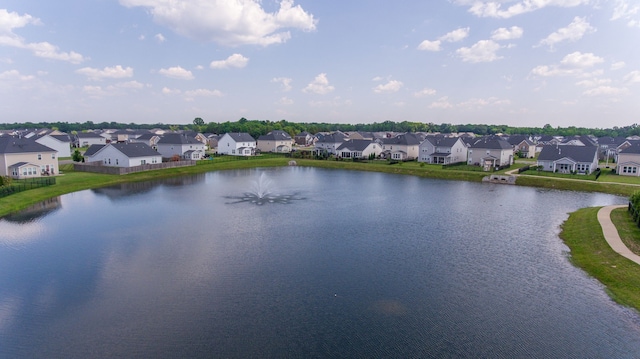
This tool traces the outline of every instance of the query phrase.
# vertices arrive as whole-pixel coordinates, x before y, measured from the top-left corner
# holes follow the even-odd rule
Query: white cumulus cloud
[[[17,70],[9,70],[1,73],[0,74],[0,80],[11,80],[28,81],[34,79],[35,77],[31,75],[21,75],[19,71]]]
[[[35,18],[28,14],[20,15],[15,12],[9,12],[5,9],[0,9],[0,46],[9,46],[28,50],[38,57],[69,62],[75,64],[79,64],[86,60],[81,54],[74,52],[61,52],[58,47],[48,42],[29,43],[23,38],[13,32],[14,29],[23,27],[29,24],[38,25],[42,24],[38,18]]]
[[[587,96],[613,96],[620,95],[628,93],[628,89],[624,88],[619,88],[608,86],[600,86],[595,88],[584,91],[583,94]]]
[[[321,73],[315,77],[314,81],[308,84],[303,90],[303,92],[308,93],[310,92],[323,95],[332,92],[334,89],[334,87],[330,85],[327,77],[325,73]]]
[[[467,27],[465,28],[460,28],[452,31],[440,37],[439,40],[449,42],[457,42],[462,40],[468,37],[470,29],[471,28]]]
[[[196,97],[219,97],[224,96],[222,92],[218,90],[214,90],[204,89],[200,89],[185,91],[184,94],[186,99],[188,100],[192,100]]]
[[[278,11],[272,12],[265,11],[260,0],[221,0],[215,1],[205,0],[119,0],[122,5],[128,7],[146,7],[156,22],[184,36],[205,41],[212,41],[222,45],[233,46],[252,44],[267,46],[272,44],[283,43],[291,38],[291,34],[287,29],[291,28],[306,31],[312,31],[316,29],[317,20],[299,5],[294,5],[294,0],[280,0]]]
[[[588,4],[590,0],[523,0],[505,8],[504,9],[501,1],[474,1],[469,9],[469,12],[479,17],[508,18],[526,13],[532,12],[543,8],[552,6],[557,7],[565,7],[565,8]]]
[[[403,83],[400,81],[395,80],[391,80],[386,83],[375,86],[373,89],[374,92],[379,94],[384,93],[392,93],[397,92],[403,87]]]
[[[477,63],[480,62],[490,62],[498,60],[503,57],[497,55],[497,51],[502,47],[500,45],[492,40],[480,40],[475,44],[470,47],[464,47],[456,50],[456,54],[465,62]]]
[[[442,97],[430,104],[429,108],[438,109],[445,109],[452,108],[453,106],[449,101],[447,96],[443,96],[445,97]]]
[[[291,105],[295,102],[293,100],[287,97],[282,97],[282,98],[278,100],[276,104],[281,105]]]
[[[599,71],[592,73],[585,73],[585,70],[605,61],[602,58],[590,53],[573,52],[573,53],[566,55],[559,64],[549,65],[541,65],[534,68],[531,72],[531,74],[544,77],[559,76],[588,76],[599,75]]]
[[[185,69],[179,66],[175,66],[177,67],[172,67],[165,69],[164,68],[159,70],[158,73],[162,75],[170,78],[186,80],[192,80],[194,77],[191,71]]]
[[[213,61],[210,64],[210,68],[215,69],[225,69],[233,67],[236,68],[243,68],[249,63],[249,59],[240,54],[235,53],[235,54],[230,55],[227,59],[223,60]]]
[[[436,40],[425,40],[420,43],[417,50],[432,51],[440,51],[442,42],[458,42],[468,37],[470,29],[469,26],[465,28],[460,28],[452,31],[440,37]]]
[[[441,46],[440,48],[441,41],[439,40],[432,41],[428,40],[425,40],[419,44],[418,49],[418,50],[431,51],[441,51]]]
[[[280,83],[282,88],[282,90],[283,92],[287,92],[291,90],[292,88],[291,84],[292,80],[291,78],[281,77],[276,77],[278,78],[274,78],[270,81],[273,83]]]
[[[517,26],[513,26],[510,28],[500,28],[492,32],[491,39],[497,41],[509,40],[521,38],[523,34],[523,29]]]
[[[640,83],[640,71],[636,71],[633,71],[626,75],[625,74],[624,80],[625,82],[634,83]]]
[[[539,45],[546,45],[552,48],[556,44],[565,41],[570,41],[574,42],[582,38],[586,34],[591,33],[597,30],[587,22],[585,18],[575,17],[574,19],[567,27],[561,28],[549,35],[544,39],[540,41]]]
[[[133,76],[133,68],[129,67],[124,68],[120,65],[112,67],[106,67],[102,70],[90,67],[86,67],[76,70],[76,73],[86,76],[91,80],[101,80],[107,78],[129,78]]]
[[[160,33],[159,33],[154,36],[154,38],[160,43],[162,43],[166,41],[166,38]]]
[[[612,21],[619,20],[626,20],[629,27],[640,27],[640,18],[638,15],[640,12],[640,3],[632,4],[632,1],[626,0],[616,0],[613,14],[611,18]]]
[[[590,67],[600,63],[604,62],[604,59],[593,54],[594,53],[588,53],[574,52],[567,55],[562,59],[561,64],[570,66],[583,68]]]
[[[434,89],[429,88],[425,88],[421,90],[414,93],[415,98],[416,97],[420,97],[431,96],[436,94],[436,90]]]

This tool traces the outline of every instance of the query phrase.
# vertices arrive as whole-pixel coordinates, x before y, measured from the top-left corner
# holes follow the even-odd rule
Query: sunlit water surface
[[[567,250],[557,235],[568,213],[583,207],[625,203],[624,198],[607,195],[437,180],[383,174],[299,168],[220,172],[150,183],[138,183],[69,194],[0,221],[0,357],[67,358],[136,357],[144,358],[177,357],[297,358],[326,357],[479,357],[636,358],[640,356],[640,321],[637,314],[610,301],[601,285],[570,264]]]

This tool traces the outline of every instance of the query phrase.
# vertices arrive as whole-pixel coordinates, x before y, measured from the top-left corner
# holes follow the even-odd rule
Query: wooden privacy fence
[[[120,175],[139,172],[162,169],[179,167],[196,166],[196,160],[184,160],[182,161],[173,161],[154,164],[148,164],[130,167],[120,167],[104,166],[102,162],[80,163],[74,163],[74,170],[82,172],[88,172],[105,174]]]

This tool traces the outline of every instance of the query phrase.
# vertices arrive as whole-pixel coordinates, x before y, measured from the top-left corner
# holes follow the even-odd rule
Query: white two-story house
[[[217,153],[221,154],[239,156],[251,156],[255,154],[256,146],[257,146],[256,141],[252,136],[247,133],[225,133],[218,141]]]

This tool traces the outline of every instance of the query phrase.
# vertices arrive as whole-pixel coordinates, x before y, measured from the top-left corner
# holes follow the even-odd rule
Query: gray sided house
[[[419,146],[419,155],[418,162],[422,162],[434,164],[442,164],[465,163],[467,160],[467,146],[460,137],[427,136],[423,142]]]
[[[284,131],[278,130],[274,130],[265,135],[259,136],[257,143],[257,149],[262,152],[287,153],[291,152],[292,147],[294,142],[290,135]]]
[[[113,142],[106,145],[96,145],[90,146],[84,154],[86,162],[99,162],[106,166],[121,167],[131,167],[150,164],[162,163],[162,155],[144,143],[119,143]]]
[[[196,160],[202,159],[205,153],[205,144],[186,134],[170,133],[162,136],[158,141],[156,145],[157,151],[165,158],[171,158],[178,155],[181,159]]]
[[[469,145],[467,163],[470,165],[481,166],[486,172],[494,168],[504,167],[513,164],[514,151],[512,145],[503,139],[496,137],[486,137],[475,140],[470,146]]]
[[[633,145],[625,148],[618,153],[617,174],[625,176],[640,176],[640,145]]]
[[[370,156],[378,157],[381,154],[382,150],[381,146],[376,142],[372,140],[358,139],[351,139],[342,143],[337,149],[337,156],[343,158],[349,158],[366,159]]]
[[[337,148],[348,138],[341,132],[335,132],[330,134],[319,136],[314,146],[314,152],[319,155],[326,154],[337,154]]]
[[[314,140],[314,136],[308,132],[304,131],[294,136],[294,140],[296,145],[303,146],[308,146],[312,145]]]
[[[563,173],[567,173],[590,174],[598,168],[598,147],[594,146],[580,146],[562,145],[558,146],[550,145],[542,148],[537,161],[538,166],[541,166],[543,171]]]
[[[57,135],[49,134],[44,135],[35,137],[35,141],[50,148],[55,149],[58,153],[58,157],[71,157],[71,139],[68,134]]]
[[[522,135],[515,135],[509,137],[508,141],[513,147],[515,153],[519,153],[521,157],[530,158],[534,158],[536,153],[536,145],[531,139],[526,136]]]
[[[383,157],[396,160],[413,160],[418,158],[419,154],[419,146],[422,141],[418,138],[416,134],[410,133],[404,133],[391,138],[383,139],[382,140]]]
[[[107,139],[99,134],[91,132],[80,132],[74,135],[73,142],[74,147],[87,147],[96,144],[101,144],[103,145],[107,143]]]

